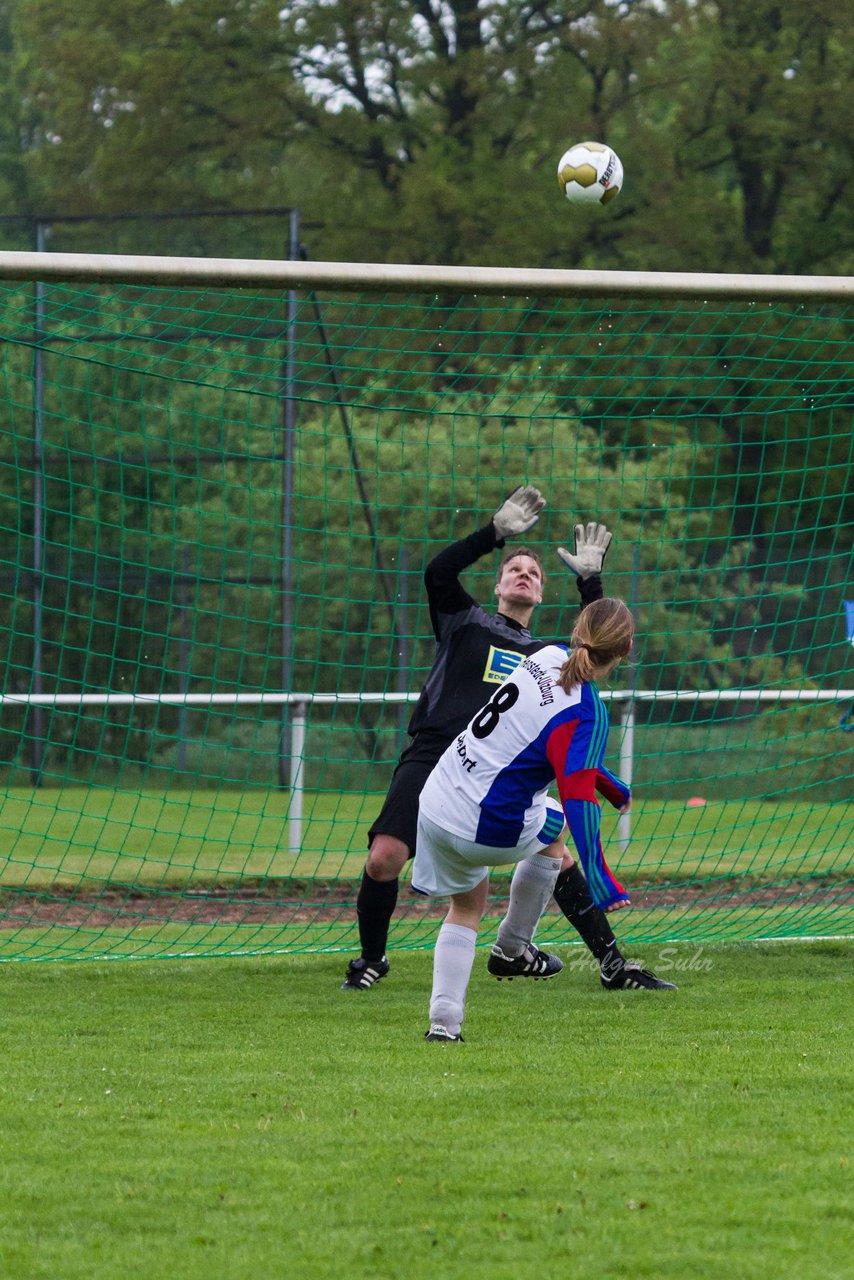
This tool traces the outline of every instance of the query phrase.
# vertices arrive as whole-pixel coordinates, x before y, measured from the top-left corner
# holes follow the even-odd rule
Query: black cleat
[[[635,990],[639,989],[656,990],[677,990],[676,985],[658,978],[650,971],[644,969],[637,963],[628,962],[614,973],[606,975],[603,971],[600,975],[602,986],[607,990]]]
[[[487,963],[488,972],[499,980],[520,977],[544,979],[557,975],[563,968],[563,962],[556,956],[548,954],[530,944],[520,956],[513,958],[507,957],[496,944],[493,948]]]
[[[455,1034],[451,1033],[445,1025],[439,1023],[431,1024],[429,1029],[425,1034],[426,1041],[431,1042],[443,1042],[447,1043],[456,1042],[464,1042],[461,1033]]]
[[[341,985],[341,990],[368,990],[377,982],[388,974],[390,966],[385,956],[380,961],[367,961],[362,958],[355,959],[349,962],[346,972],[345,980]]]

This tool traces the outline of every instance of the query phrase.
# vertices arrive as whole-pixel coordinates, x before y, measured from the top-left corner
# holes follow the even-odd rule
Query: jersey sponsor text
[[[533,677],[539,688],[541,696],[540,707],[545,707],[554,704],[556,682],[553,674],[548,673],[529,656],[522,664],[522,669],[528,672]]]

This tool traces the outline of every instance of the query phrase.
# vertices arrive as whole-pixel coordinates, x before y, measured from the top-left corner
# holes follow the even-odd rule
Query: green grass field
[[[240,1280],[259,1277],[366,1280],[564,1280],[780,1279],[839,1280],[850,1275],[853,1065],[849,1039],[853,944],[821,943],[682,949],[670,955],[678,994],[604,993],[589,970],[572,965],[550,984],[494,983],[479,954],[472,982],[464,1046],[428,1045],[422,1040],[430,985],[430,953],[397,953],[389,980],[365,996],[339,992],[343,958],[329,955],[246,960],[2,967],[3,1035],[0,1273],[9,1280]]]
[[[70,787],[59,789],[11,789],[0,800],[0,959],[152,958],[352,950],[357,946],[354,904],[355,886],[363,865],[368,825],[378,810],[381,797],[306,793],[302,847],[296,854],[288,849],[288,796],[276,791],[139,791]],[[854,842],[854,813],[849,805],[733,800],[696,809],[674,800],[640,802],[633,811],[631,843],[620,848],[616,816],[605,810],[606,856],[637,897],[634,910],[621,916],[616,931],[627,944],[854,936],[854,901],[850,889],[850,851]],[[405,886],[391,934],[395,949],[430,947],[436,925],[423,922]],[[195,912],[212,892],[231,899],[238,891],[261,894],[261,907],[229,912],[218,920]],[[548,943],[566,944],[567,924],[557,915],[544,920],[540,937]],[[489,914],[493,922],[504,913],[504,890],[499,873]],[[644,887],[673,886],[669,899],[643,900]],[[148,893],[147,907],[123,906],[122,893]],[[88,916],[65,906],[69,898],[99,908]],[[50,912],[39,902],[50,898]]]
[[[69,786],[59,789],[11,788],[0,797],[0,835],[6,860],[0,876],[1,885],[76,884],[82,878],[159,886],[228,877],[294,876],[356,877],[364,864],[368,828],[380,807],[383,796],[325,792],[305,793],[302,847],[298,854],[288,850],[288,794],[264,789],[224,791],[130,791]],[[616,815],[606,806],[602,824],[609,856],[627,876],[649,880],[705,878],[724,875],[828,874],[849,869],[854,830],[854,811],[850,805],[802,801],[724,801],[688,809],[684,800],[638,802],[632,812],[632,839],[627,851],[618,848]]]

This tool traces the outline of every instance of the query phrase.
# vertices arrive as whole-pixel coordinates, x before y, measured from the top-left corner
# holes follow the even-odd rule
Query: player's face
[[[521,555],[511,559],[505,564],[494,591],[501,609],[504,604],[526,607],[533,607],[542,602],[542,578],[540,568],[536,560],[529,556]]]

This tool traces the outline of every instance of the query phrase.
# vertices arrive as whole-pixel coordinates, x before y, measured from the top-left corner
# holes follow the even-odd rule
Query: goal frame
[[[165,256],[4,251],[0,253],[0,279],[49,282],[54,281],[231,287],[259,287],[277,289],[336,287],[351,290],[448,290],[476,294],[627,296],[774,299],[822,299],[845,300],[854,297],[854,276],[786,276],[769,274],[651,272],[324,262],[287,260],[173,257]]]

